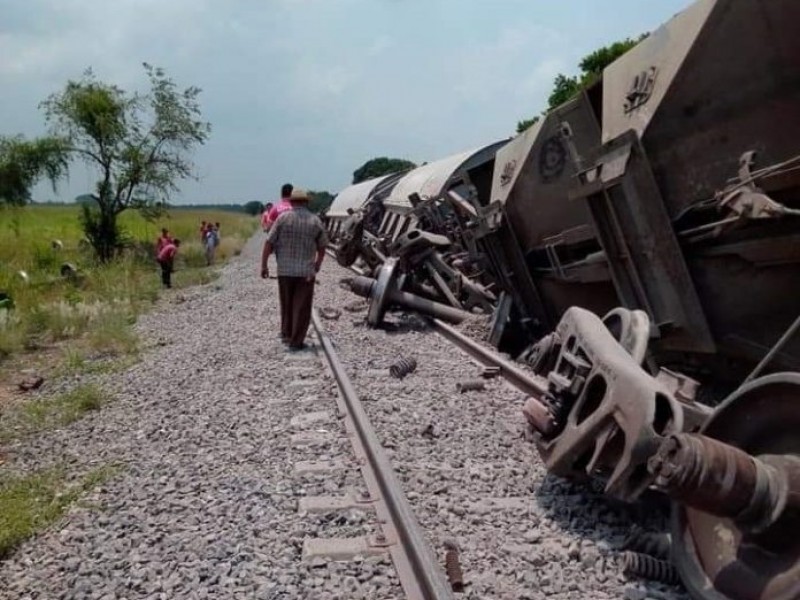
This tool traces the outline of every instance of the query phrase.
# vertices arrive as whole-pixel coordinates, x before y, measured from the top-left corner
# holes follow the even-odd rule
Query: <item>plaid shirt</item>
[[[280,215],[269,231],[266,241],[271,244],[276,255],[278,270],[278,276],[308,277],[316,275],[315,264],[315,258],[317,250],[323,250],[328,244],[328,235],[320,219],[313,213],[303,206],[295,206],[290,210]]]

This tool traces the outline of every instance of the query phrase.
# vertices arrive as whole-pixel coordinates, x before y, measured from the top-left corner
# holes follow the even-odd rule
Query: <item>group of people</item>
[[[205,252],[207,264],[209,266],[213,264],[217,247],[219,246],[220,240],[220,222],[213,223],[204,221],[201,221],[200,232],[200,240]]]
[[[171,276],[174,270],[174,264],[178,249],[181,243],[179,239],[173,237],[167,228],[162,228],[155,245],[155,256],[161,270],[161,279],[163,287],[171,289]],[[214,223],[201,221],[200,232],[200,240],[204,248],[207,264],[211,265],[214,261],[215,253],[220,241],[220,226],[219,222]]]
[[[260,275],[265,279],[269,278],[268,258],[274,253],[277,264],[278,294],[281,320],[280,338],[291,351],[301,350],[306,347],[305,340],[310,323],[316,274],[321,268],[329,240],[327,232],[320,218],[308,209],[309,196],[306,191],[294,188],[290,183],[281,187],[281,199],[276,205],[267,204],[261,219],[262,227],[266,235],[262,251]],[[165,227],[156,243],[156,257],[161,269],[162,285],[171,289],[171,276],[180,241],[172,237]],[[202,221],[200,229],[200,237],[204,247],[208,264],[212,264],[220,236],[219,224]]]
[[[309,196],[306,191],[294,188],[290,183],[281,187],[281,199],[276,205],[268,204],[262,216],[262,227],[266,234],[261,260],[261,277],[265,279],[269,277],[268,259],[275,253],[277,264],[278,292],[281,320],[280,338],[291,352],[306,348],[305,339],[310,323],[316,274],[321,268],[328,242],[327,232],[320,218],[308,209]]]

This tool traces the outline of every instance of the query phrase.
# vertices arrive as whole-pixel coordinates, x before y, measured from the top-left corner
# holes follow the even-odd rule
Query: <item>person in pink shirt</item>
[[[274,203],[268,202],[265,206],[261,216],[261,226],[263,231],[266,232],[269,230],[269,223],[268,219],[269,215]]]
[[[281,200],[269,211],[267,219],[267,229],[269,229],[279,216],[285,212],[292,210],[292,204],[290,200],[292,194],[293,188],[292,184],[287,183],[282,186],[281,191]]]
[[[172,241],[171,237],[168,230],[166,228],[162,228],[161,232],[161,236],[157,239],[156,246],[156,257],[158,255],[166,244]]]
[[[166,288],[171,288],[171,274],[173,271],[174,261],[178,248],[180,245],[180,240],[176,239],[169,241],[162,247],[157,256],[157,260],[161,268],[162,285]]]

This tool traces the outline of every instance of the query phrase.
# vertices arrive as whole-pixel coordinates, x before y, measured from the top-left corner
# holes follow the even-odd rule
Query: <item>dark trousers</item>
[[[170,260],[166,261],[158,261],[161,268],[161,275],[162,285],[167,288],[171,288],[171,274],[173,270],[173,262]]]
[[[292,347],[298,347],[303,345],[310,323],[314,288],[314,280],[308,281],[303,277],[278,276],[278,282],[281,319],[281,338]]]

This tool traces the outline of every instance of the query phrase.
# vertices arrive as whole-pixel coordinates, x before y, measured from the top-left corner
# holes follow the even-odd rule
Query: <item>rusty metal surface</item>
[[[396,305],[453,323],[459,323],[470,317],[470,313],[408,292],[402,291],[398,285],[399,271],[397,267],[397,258],[388,258],[378,271],[376,279],[362,276],[353,278],[350,284],[350,289],[358,295],[369,299],[367,321],[370,326],[376,327],[382,324],[386,312],[391,305]]]
[[[748,150],[757,150],[761,164],[778,163],[797,154],[796,131],[800,130],[800,42],[795,25],[800,19],[800,4],[794,0],[699,0],[606,69],[604,74],[603,141],[607,142],[632,128],[639,134],[650,158],[669,214],[674,217],[691,204],[711,197],[737,169],[740,156]],[[655,88],[648,101],[631,112],[625,112],[626,98],[636,77],[653,67],[657,69]]]
[[[680,580],[677,571],[668,561],[645,554],[631,551],[625,551],[622,556],[623,573],[628,576],[632,576],[668,584],[673,585],[677,584]]]
[[[694,466],[689,478],[684,478],[685,464],[675,474],[675,494],[683,497],[686,505],[676,503],[673,508],[672,530],[674,558],[682,578],[694,598],[705,600],[788,600],[800,597],[800,513],[797,506],[800,495],[800,373],[786,373],[767,376],[743,386],[720,406],[702,430],[702,435],[717,445],[703,455],[696,447],[689,463]],[[743,475],[757,460],[771,475],[755,483]],[[736,510],[752,500],[741,500],[754,485],[756,511]],[[663,483],[668,491],[673,489],[668,478]],[[714,496],[719,497],[719,502],[707,502]]]
[[[479,379],[473,379],[471,380],[467,380],[456,383],[456,390],[460,393],[465,393],[473,391],[484,391],[486,388],[486,381]]]
[[[415,358],[411,357],[402,357],[397,361],[391,365],[390,364],[389,371],[391,376],[398,379],[402,379],[407,375],[415,371],[417,367],[417,362]]]
[[[345,425],[352,436],[354,451],[361,464],[361,468],[370,491],[370,500],[374,501],[377,515],[382,525],[382,531],[372,542],[388,548],[403,588],[408,598],[412,600],[453,600],[450,586],[417,520],[387,457],[348,376],[323,328],[318,314],[315,310],[312,315],[312,323],[340,391],[339,407],[346,416]]]
[[[649,461],[648,468],[656,476],[655,487],[669,494],[671,498],[701,511],[733,519],[738,522],[753,520],[760,521],[773,514],[778,498],[774,493],[777,485],[771,481],[774,472],[764,463],[741,450],[699,434],[677,434],[669,437]]]
[[[396,282],[399,272],[396,259],[392,258],[386,260],[380,270],[373,286],[370,290],[370,305],[368,310],[367,319],[368,323],[373,327],[382,323],[384,315],[388,307],[390,300],[390,293],[395,288]]]
[[[644,554],[665,560],[669,559],[671,552],[671,539],[668,533],[655,533],[644,530],[635,525],[622,544],[621,549],[638,553]]]
[[[453,343],[463,351],[477,360],[483,365],[498,368],[505,379],[527,395],[540,396],[544,393],[547,387],[546,380],[526,372],[522,368],[503,358],[462,334],[446,323],[438,319],[432,319],[433,328],[441,335]]]
[[[800,261],[797,257],[800,201],[799,146],[795,132],[800,130],[800,38],[793,30],[800,17],[800,4],[794,0],[698,0],[607,68],[603,79],[552,112],[497,152],[491,192],[480,199],[475,228],[485,262],[501,290],[514,299],[513,325],[532,340],[551,331],[567,308],[575,304],[601,314],[620,304],[649,312],[657,334],[651,349],[655,356],[681,360],[736,380],[760,360],[796,317],[796,299],[800,291]],[[793,340],[776,358],[774,368],[800,368],[800,340]],[[506,335],[504,350],[520,353],[519,340]],[[582,185],[573,185],[576,172],[586,174]]]
[[[800,328],[800,315],[795,321],[787,330],[753,370],[743,382],[748,383],[757,377],[781,351],[796,334]]]
[[[590,208],[593,226],[605,253],[617,293],[624,307],[646,311],[656,327],[660,329],[661,347],[667,350],[710,353],[717,349],[686,262],[666,211],[644,150],[635,135],[625,134],[605,148],[595,164],[579,177],[584,187],[574,194],[585,198]],[[611,174],[606,173],[607,161],[618,158],[621,149],[624,161],[616,166]]]
[[[446,549],[445,560],[445,570],[453,591],[458,593],[464,591],[465,585],[464,577],[460,562],[458,545],[453,541],[446,541],[444,544]]]
[[[553,351],[559,353],[555,368],[547,374],[548,390],[537,397],[547,406],[555,424],[555,432],[539,431],[535,442],[548,470],[565,477],[601,476],[606,482],[606,493],[626,501],[634,501],[649,486],[653,478],[647,471],[647,461],[658,446],[662,437],[683,430],[683,408],[666,387],[643,370],[639,364],[615,338],[600,318],[588,311],[575,307],[566,312],[556,330],[560,343]],[[529,414],[534,425],[541,420],[541,414]]]

